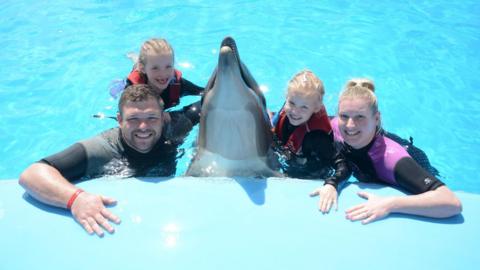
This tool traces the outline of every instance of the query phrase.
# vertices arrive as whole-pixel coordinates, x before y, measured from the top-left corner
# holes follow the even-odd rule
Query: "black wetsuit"
[[[373,142],[361,149],[355,149],[347,145],[344,146],[343,152],[353,169],[354,175],[358,180],[363,182],[386,183],[400,186],[410,193],[417,194],[423,193],[430,190],[434,190],[440,186],[444,185],[444,183],[420,166],[417,162],[410,157],[403,157],[393,166],[394,183],[392,183],[379,176],[372,159],[368,152],[372,148]]]
[[[382,183],[401,187],[410,193],[417,194],[423,193],[430,190],[433,190],[445,184],[419,165],[400,144],[387,137],[380,131],[368,145],[360,149],[355,149],[344,142],[343,138],[339,130],[336,117],[332,121],[334,137],[341,151],[346,158],[351,169],[354,175],[359,181],[368,182]]]
[[[306,178],[310,179],[317,178],[325,179],[327,184],[331,184],[337,187],[337,184],[347,179],[351,174],[346,163],[345,159],[335,147],[332,133],[328,134],[321,130],[314,130],[305,134],[302,144],[302,150],[300,155],[295,154],[288,150],[283,150],[283,155],[287,157],[283,170],[289,177]],[[284,140],[279,140],[281,145],[285,145],[288,139],[298,126],[291,125],[287,117],[282,132]]]
[[[42,159],[39,162],[48,164],[58,170],[64,177],[70,181],[74,181],[83,178],[92,178],[110,175],[114,175],[126,177],[141,176],[170,176],[175,174],[176,169],[177,147],[183,140],[192,127],[191,121],[181,114],[173,114],[172,121],[170,125],[165,125],[162,132],[162,136],[149,153],[141,153],[133,149],[124,142],[120,128],[114,128],[107,130],[92,138],[81,141],[60,152]]]

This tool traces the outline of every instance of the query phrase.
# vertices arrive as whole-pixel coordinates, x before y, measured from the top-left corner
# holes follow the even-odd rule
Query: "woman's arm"
[[[445,186],[440,186],[437,189],[414,195],[383,197],[377,196],[373,194],[365,192],[359,192],[358,195],[368,200],[366,202],[352,207],[346,211],[346,218],[353,221],[360,220],[365,224],[380,219],[392,213],[399,213],[423,216],[437,218],[445,218],[460,214],[462,210],[462,206],[460,201],[452,191]]]
[[[347,219],[354,220],[361,220],[365,224],[384,217],[391,213],[399,213],[417,215],[436,218],[446,218],[461,213],[462,207],[461,203],[454,193],[439,180],[420,166],[411,157],[406,157],[399,160],[394,167],[394,177],[398,185],[414,195],[382,197],[364,192],[358,192],[360,197],[367,199],[367,202],[353,207],[347,210]]]

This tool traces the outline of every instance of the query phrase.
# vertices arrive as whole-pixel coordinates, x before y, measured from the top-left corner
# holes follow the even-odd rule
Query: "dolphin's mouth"
[[[240,58],[238,53],[238,49],[237,48],[236,43],[233,38],[228,36],[229,37],[225,37],[221,44],[220,48],[224,47],[225,46],[230,48],[233,52],[233,53],[238,65],[240,65]],[[242,75],[243,77],[243,74]]]
[[[236,43],[234,39],[232,37],[228,36],[224,38],[221,44],[220,48],[225,47],[229,47],[232,51],[235,59],[238,66],[239,67],[241,76],[244,82],[251,88],[253,88],[253,86],[249,84],[243,69],[242,66],[242,62],[241,62]]]

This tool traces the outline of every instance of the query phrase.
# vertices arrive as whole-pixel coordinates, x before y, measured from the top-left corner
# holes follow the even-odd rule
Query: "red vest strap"
[[[285,145],[289,150],[297,154],[301,153],[301,148],[303,141],[305,135],[309,132],[316,130],[321,130],[328,134],[333,131],[327,114],[324,105],[322,108],[319,112],[313,114],[310,118],[306,123],[299,126],[295,129],[288,139]],[[275,134],[282,140],[284,139],[282,133],[283,127],[287,118],[286,114],[283,109],[280,113],[280,118],[275,128]]]
[[[168,94],[169,100],[168,104],[165,104],[165,108],[173,107],[174,106],[178,104],[180,100],[181,90],[181,81],[182,75],[181,71],[175,69],[174,72],[175,80],[169,85]],[[147,83],[145,76],[136,69],[134,68],[127,77],[129,81],[133,84],[142,84]]]
[[[133,84],[142,84],[146,83],[146,81],[144,77],[138,70],[134,68],[128,76],[128,80]]]

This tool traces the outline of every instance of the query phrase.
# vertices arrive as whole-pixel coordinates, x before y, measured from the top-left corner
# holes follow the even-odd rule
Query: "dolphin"
[[[227,36],[222,42],[219,54],[218,64],[206,86],[202,105],[199,132],[197,143],[197,153],[187,171],[187,175],[198,176],[257,176],[276,175],[268,168],[266,161],[273,138],[271,125],[267,111],[265,99],[257,83],[246,66],[242,63],[234,39]]]

